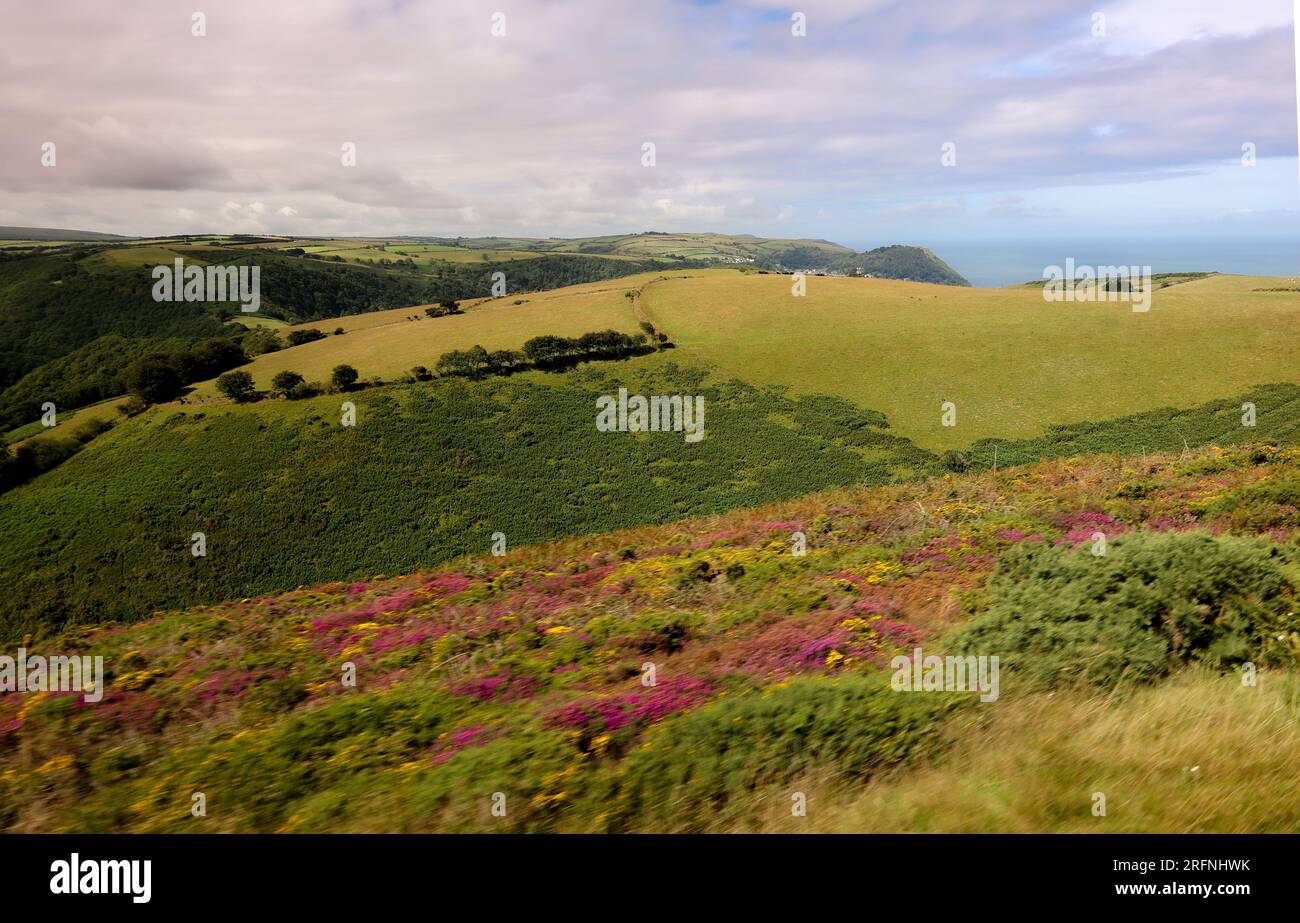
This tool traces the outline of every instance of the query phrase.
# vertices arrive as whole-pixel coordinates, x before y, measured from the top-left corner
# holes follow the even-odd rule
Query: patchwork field
[[[1300,329],[1300,292],[1262,292],[1255,289],[1284,285],[1283,279],[1215,276],[1156,292],[1149,312],[1133,312],[1127,303],[1046,303],[1039,290],[962,288],[872,279],[809,277],[805,297],[792,297],[789,276],[711,270],[647,286],[640,301],[651,322],[670,333],[680,348],[675,358],[691,357],[755,384],[784,384],[801,393],[831,393],[885,413],[896,432],[932,449],[964,448],[983,437],[1029,437],[1050,424],[1102,419],[1166,407],[1184,407],[1246,391],[1259,384],[1300,381],[1300,337],[1284,333]],[[941,404],[949,400],[957,406],[956,427],[941,426]]]

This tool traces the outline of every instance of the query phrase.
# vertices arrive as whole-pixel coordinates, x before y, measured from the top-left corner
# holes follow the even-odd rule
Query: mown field
[[[1041,434],[1048,425],[1104,419],[1167,407],[1187,407],[1275,382],[1300,382],[1300,338],[1287,333],[1300,328],[1300,292],[1257,292],[1286,280],[1217,276],[1156,292],[1150,312],[1136,313],[1125,303],[1046,303],[1038,290],[961,288],[869,279],[811,277],[804,298],[791,296],[791,277],[710,270],[648,286],[641,301],[652,323],[672,334],[682,356],[710,363],[729,375],[760,385],[783,383],[799,393],[831,393],[886,413],[897,432],[932,450],[964,448],[985,437],[1023,438]],[[956,427],[943,427],[940,406],[947,400],[957,405]]]
[[[80,703],[77,693],[0,697],[0,826],[9,831],[630,832],[788,831],[1291,832],[1300,821],[1294,762],[1300,755],[1300,450],[1259,446],[1142,459],[1098,456],[878,488],[837,490],[752,510],[463,558],[433,572],[351,578],[158,616],[134,625],[77,629],[28,644],[32,651],[103,655],[108,675],[101,703]],[[997,700],[981,702],[976,692],[904,692],[891,688],[892,658],[920,646],[926,653],[1000,657]],[[208,568],[241,553],[215,540]],[[256,485],[274,513],[279,484]],[[355,457],[340,457],[337,480],[357,472]],[[205,796],[205,816],[192,816],[195,793]],[[795,533],[807,536],[806,555],[794,554]]]

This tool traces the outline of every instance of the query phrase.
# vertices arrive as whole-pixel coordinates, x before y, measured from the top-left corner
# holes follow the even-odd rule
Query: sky
[[[1295,56],[1291,0],[836,0],[680,2],[673,0],[313,0],[309,3],[190,0],[60,0],[10,5],[0,48],[0,225],[64,227],[141,235],[211,232],[304,235],[579,236],[647,231],[706,231],[830,239],[853,246],[990,239],[1268,239],[1300,235]],[[193,35],[195,8],[204,14],[205,35]],[[1253,145],[1254,166],[1243,164],[1243,145]],[[347,144],[355,145],[355,165],[344,165]]]

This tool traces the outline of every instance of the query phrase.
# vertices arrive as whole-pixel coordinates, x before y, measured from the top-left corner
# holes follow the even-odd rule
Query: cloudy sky
[[[10,5],[0,46],[0,225],[56,226],[141,234],[227,232],[569,236],[647,230],[701,230],[828,238],[847,243],[1108,235],[1277,237],[1300,225],[1295,61],[1290,0],[835,0],[692,2],[665,0],[313,0],[304,3],[193,0],[55,0]],[[195,9],[206,14],[206,36],[192,35]],[[55,167],[41,165],[45,142],[55,142]],[[345,143],[355,144],[356,166],[342,164]],[[1244,144],[1255,145],[1255,167],[1242,165]],[[655,144],[655,165],[643,164],[645,143]],[[956,165],[941,163],[947,143],[954,145]],[[807,35],[791,34],[801,12]]]

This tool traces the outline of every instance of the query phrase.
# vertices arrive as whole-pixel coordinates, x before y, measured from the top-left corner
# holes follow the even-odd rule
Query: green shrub
[[[1292,474],[1284,477],[1247,485],[1224,494],[1205,508],[1204,514],[1212,518],[1227,516],[1235,528],[1259,530],[1277,527],[1291,527],[1300,526],[1300,476]]]
[[[291,370],[282,370],[272,378],[271,387],[273,392],[282,396],[288,396],[300,385],[304,382],[304,378],[301,374]]]
[[[813,770],[861,778],[908,761],[933,744],[941,719],[971,699],[947,694],[909,694],[892,691],[884,677],[849,677],[806,679],[733,698],[725,697],[655,727],[643,744],[629,754],[610,791],[593,793],[613,800],[612,824],[617,827],[635,818],[636,828],[663,831],[702,830],[744,806],[755,790],[790,782]]]
[[[346,364],[340,364],[333,368],[331,375],[331,386],[337,391],[347,391],[352,389],[359,378],[359,374],[355,368]]]
[[[231,371],[223,374],[217,378],[216,383],[218,390],[227,397],[236,401],[248,400],[255,395],[254,381],[249,373],[242,371]]]
[[[1104,556],[1093,556],[1090,544],[1075,548],[1034,543],[1008,551],[989,583],[989,609],[949,639],[955,652],[1000,656],[1001,666],[1038,688],[1080,683],[1102,686],[1155,679],[1186,663],[1201,660],[1218,666],[1293,658],[1300,621],[1296,619],[1294,588],[1288,581],[1280,549],[1263,540],[1195,533],[1137,533],[1113,538]]]

